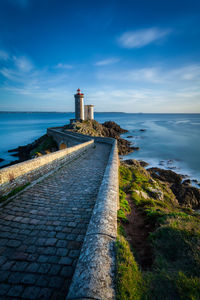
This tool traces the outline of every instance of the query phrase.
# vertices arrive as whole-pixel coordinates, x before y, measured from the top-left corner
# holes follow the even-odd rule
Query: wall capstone
[[[115,284],[114,280],[115,276],[115,244],[117,233],[117,219],[118,197],[118,156],[117,141],[112,140],[113,145],[111,151],[109,159],[98,195],[91,219],[88,228],[84,241],[76,268],[66,300],[79,299],[96,299],[100,300],[111,299],[115,299]]]
[[[45,174],[58,167],[60,167],[64,164],[69,162],[80,155],[90,147],[93,147],[94,143],[94,140],[90,140],[90,141],[75,145],[75,146],[61,150],[36,158],[7,167],[0,169],[0,196],[5,195],[14,189],[27,183],[37,179]]]

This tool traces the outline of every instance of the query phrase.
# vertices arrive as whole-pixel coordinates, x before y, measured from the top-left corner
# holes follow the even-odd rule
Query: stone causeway
[[[69,296],[68,293],[76,268],[83,244],[94,209],[98,197],[103,196],[98,194],[100,189],[109,190],[109,176],[104,178],[105,171],[108,166],[111,151],[113,147],[112,143],[100,142],[96,140],[93,145],[69,161],[63,162],[46,176],[15,196],[12,200],[0,208],[0,299],[56,299],[61,300],[66,299],[114,299],[113,292],[93,292],[87,290],[85,295],[72,295],[83,290],[85,286],[91,286],[86,282],[77,283],[76,277]],[[112,240],[116,238],[116,233],[102,233],[99,225],[94,226],[100,229],[96,234]],[[83,251],[93,251],[90,244],[90,250],[86,248],[89,242],[85,242]],[[82,278],[81,281],[93,279],[96,275],[91,275],[92,279]],[[103,199],[108,198],[107,191]],[[82,252],[82,258],[88,256]],[[92,233],[87,233],[91,240]],[[111,283],[109,288],[113,289],[113,283]],[[110,276],[108,273],[101,276]],[[100,249],[103,256],[104,250]],[[101,186],[104,179],[104,187]],[[114,229],[105,229],[109,231]]]

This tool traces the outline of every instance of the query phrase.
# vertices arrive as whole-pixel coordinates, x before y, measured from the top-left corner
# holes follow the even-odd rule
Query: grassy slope
[[[191,299],[196,300],[200,298],[200,219],[192,210],[185,208],[179,206],[175,197],[167,185],[157,180],[153,180],[146,171],[141,166],[133,167],[125,165],[120,165],[120,209],[118,213],[118,230],[117,253],[117,299],[131,299]],[[154,255],[154,261],[151,270],[147,271],[141,271],[134,257],[129,244],[126,239],[125,232],[123,228],[124,224],[128,221],[126,216],[130,211],[130,207],[126,199],[126,193],[132,193],[132,199],[139,209],[144,210],[146,217],[146,222],[154,224],[156,230],[149,235]]]

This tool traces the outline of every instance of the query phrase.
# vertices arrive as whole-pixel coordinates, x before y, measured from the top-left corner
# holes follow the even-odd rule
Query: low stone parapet
[[[75,272],[72,281],[68,295],[66,300],[79,299],[96,299],[100,300],[111,299],[115,299],[115,244],[117,233],[117,220],[118,198],[118,155],[117,142],[113,139],[109,139],[109,143],[113,144],[106,169],[104,175],[90,222],[88,228],[81,251]],[[103,138],[101,138],[101,142],[103,142]],[[104,137],[104,143],[106,140]]]
[[[63,143],[67,146],[65,147],[72,147],[79,144],[92,140],[91,136],[79,135],[78,133],[74,133],[70,131],[63,130],[63,127],[53,127],[47,129],[47,135],[51,136],[56,142],[57,142],[58,146],[62,143]]]
[[[31,182],[46,174],[51,171],[61,167],[64,164],[71,161],[82,153],[88,148],[93,146],[95,140],[92,140],[76,145],[72,147],[57,151],[37,158],[31,159],[27,161],[19,163],[15,165],[3,168],[0,171],[0,196],[5,195],[17,187],[25,185],[26,183]]]

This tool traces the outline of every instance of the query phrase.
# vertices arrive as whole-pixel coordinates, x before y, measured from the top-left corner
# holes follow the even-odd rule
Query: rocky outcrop
[[[116,123],[112,121],[106,121],[108,122],[104,122],[102,125],[105,127],[113,130],[119,134],[122,134],[128,132],[128,130],[124,129],[123,129]]]
[[[120,133],[121,134],[128,132],[128,131],[122,128],[116,123],[112,121],[108,121],[101,124],[98,122],[94,120],[90,120],[88,121],[78,122],[64,126],[65,129],[70,130],[84,134],[93,136],[108,137],[114,138],[117,140],[118,144],[118,150],[120,155],[126,155],[134,151],[135,150],[139,150],[139,148],[137,147],[133,147],[130,142],[120,137]]]
[[[157,168],[150,168],[148,170],[150,174],[153,178],[158,179],[167,183],[172,191],[176,197],[180,205],[182,205],[195,209],[199,209],[200,207],[200,190],[197,188],[190,185],[190,181],[187,180],[183,181],[184,175],[181,175],[174,172],[170,170],[166,170]]]
[[[141,160],[129,159],[127,160],[124,161],[124,162],[129,165],[131,165],[135,167],[140,167],[138,166],[145,167],[149,165],[147,162]]]

